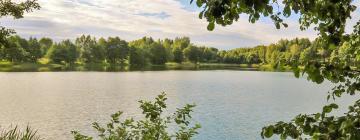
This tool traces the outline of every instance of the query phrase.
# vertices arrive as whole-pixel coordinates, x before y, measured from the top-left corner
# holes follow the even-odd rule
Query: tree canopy
[[[319,35],[323,38],[336,44],[340,43],[344,36],[346,23],[347,19],[351,18],[351,13],[357,8],[352,4],[353,0],[196,0],[197,6],[203,9],[199,14],[199,18],[206,18],[209,23],[208,28],[209,30],[213,30],[216,23],[223,26],[227,25],[231,25],[234,21],[238,21],[241,13],[249,16],[249,22],[254,23],[261,18],[270,18],[278,30],[281,26],[288,27],[288,23],[284,20],[294,14],[300,15],[299,20],[301,30],[307,29],[313,25],[315,30],[319,31]],[[193,0],[189,1],[193,3]]]
[[[330,57],[330,54],[322,49],[318,49],[310,47],[318,44],[318,41],[311,41],[305,38],[297,38],[290,40],[282,39],[275,43],[268,45],[262,45],[245,48],[237,48],[229,50],[219,50],[216,48],[197,45],[191,42],[188,37],[183,37],[172,39],[167,38],[155,40],[150,37],[146,37],[128,42],[117,37],[102,38],[98,39],[89,35],[82,35],[73,41],[67,40],[56,42],[49,38],[44,37],[39,39],[31,37],[27,39],[17,36],[11,36],[7,38],[8,46],[0,45],[0,60],[5,61],[9,61],[15,63],[37,63],[45,59],[51,63],[60,64],[111,64],[128,65],[138,67],[143,67],[149,65],[164,65],[169,62],[179,63],[190,62],[195,64],[202,63],[250,64],[269,65],[272,69],[279,70],[291,61],[299,62],[301,60],[309,60],[317,58],[317,54],[321,54],[324,59]]]

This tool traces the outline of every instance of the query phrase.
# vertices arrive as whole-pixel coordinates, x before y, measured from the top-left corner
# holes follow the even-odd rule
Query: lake
[[[137,101],[141,99],[150,100],[164,90],[168,95],[169,111],[173,111],[175,107],[181,107],[187,103],[197,103],[193,115],[193,119],[201,124],[200,134],[194,138],[198,140],[219,139],[261,139],[260,134],[261,128],[265,125],[283,120],[288,121],[294,116],[301,113],[313,113],[321,111],[322,105],[326,103],[327,91],[331,89],[331,84],[327,82],[319,85],[308,81],[304,78],[296,79],[292,73],[282,72],[270,72],[223,70],[205,70],[203,71],[157,71],[135,72],[28,72],[0,73],[0,124],[5,128],[12,124],[24,126],[28,124],[34,128],[38,129],[40,135],[48,139],[66,140],[72,138],[70,130],[78,130],[85,134],[95,134],[90,124],[95,121],[103,123],[110,119],[110,114],[120,110],[125,112],[125,117],[133,117],[138,118],[142,115]],[[336,101],[343,105],[338,113],[344,112],[345,105],[352,104],[356,97],[347,96]]]

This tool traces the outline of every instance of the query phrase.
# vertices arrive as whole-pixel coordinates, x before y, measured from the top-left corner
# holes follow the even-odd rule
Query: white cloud
[[[224,27],[217,26],[215,31],[210,32],[206,30],[207,24],[205,20],[198,19],[198,13],[193,10],[188,10],[189,5],[183,5],[179,0],[39,0],[42,9],[25,15],[25,19],[13,20],[9,18],[2,18],[0,22],[7,27],[16,29],[19,34],[25,37],[32,36],[40,37],[45,36],[51,37],[59,40],[67,38],[74,38],[82,34],[90,34],[98,37],[117,36],[127,40],[137,39],[143,36],[151,36],[155,38],[164,38],[166,37],[173,38],[177,36],[190,36],[195,44],[208,45],[225,49],[239,47],[251,46],[261,44],[268,44],[276,41],[282,38],[307,37],[314,38],[317,34],[313,31],[307,31],[303,32],[299,31],[297,21],[290,21],[290,26],[286,29],[277,30],[272,23],[265,21],[260,21],[255,24],[248,23],[247,18],[243,18],[237,22],[230,26]]]

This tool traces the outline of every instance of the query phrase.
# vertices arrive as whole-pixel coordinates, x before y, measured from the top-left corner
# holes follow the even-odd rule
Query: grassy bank
[[[38,72],[57,71],[107,71],[111,68],[115,70],[123,70],[123,66],[112,66],[108,64],[99,63],[83,64],[78,63],[72,64],[63,64],[43,63],[38,63],[40,62],[34,63],[18,63],[6,62],[2,61],[1,63],[0,61],[0,72]]]
[[[50,71],[57,70],[55,69],[61,70],[64,66],[60,64],[50,64],[32,63],[14,63],[5,61],[1,61],[0,64],[0,71],[4,72],[13,71]]]

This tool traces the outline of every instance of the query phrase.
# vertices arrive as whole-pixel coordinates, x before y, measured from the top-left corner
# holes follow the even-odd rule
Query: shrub
[[[106,140],[147,140],[169,140],[173,139],[180,140],[190,140],[194,135],[198,134],[199,124],[195,124],[194,126],[190,127],[191,112],[195,105],[191,105],[187,104],[182,108],[178,108],[174,114],[167,116],[162,115],[163,111],[168,107],[165,102],[167,99],[165,93],[161,93],[163,94],[158,95],[153,102],[149,101],[139,101],[142,112],[145,116],[144,119],[136,121],[132,118],[126,119],[120,122],[120,116],[124,113],[120,111],[115,113],[111,115],[111,119],[109,123],[107,123],[106,127],[101,126],[99,123],[95,122],[93,123],[93,127],[97,130],[99,139]],[[91,140],[94,138],[92,137],[81,134],[77,131],[72,131],[75,140]],[[176,127],[174,133],[169,132],[169,125],[176,124]]]

